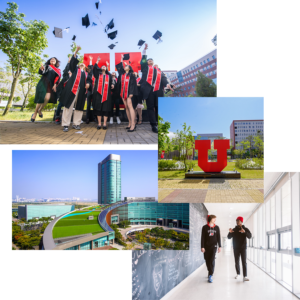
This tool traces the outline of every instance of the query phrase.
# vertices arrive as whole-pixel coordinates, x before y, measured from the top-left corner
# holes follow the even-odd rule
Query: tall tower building
[[[98,204],[109,204],[121,201],[121,159],[120,155],[110,154],[103,161],[98,164]]]

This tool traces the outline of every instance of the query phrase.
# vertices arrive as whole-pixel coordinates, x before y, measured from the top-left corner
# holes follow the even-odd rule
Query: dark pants
[[[213,275],[215,266],[215,258],[217,250],[217,247],[213,247],[215,248],[205,248],[205,250],[204,257],[206,261],[206,265],[209,273],[209,275]]]
[[[116,111],[115,116],[118,117],[119,115],[119,109],[120,101],[119,96],[112,95],[112,108],[110,113],[110,117],[113,117],[114,115],[113,110],[114,112],[114,104],[116,108]]]
[[[240,275],[240,258],[241,256],[243,271],[243,276],[246,277],[247,275],[247,249],[234,249],[235,265],[237,274]]]
[[[61,110],[63,106],[61,102],[60,101],[56,109],[56,118],[60,117]]]
[[[151,126],[156,126],[156,116],[158,112],[158,107],[154,104],[156,104],[156,96],[154,92],[153,91],[153,87],[152,89],[147,99],[146,98],[147,110],[150,123]]]
[[[91,106],[93,95],[91,92],[88,92],[87,97],[87,104],[86,119],[88,119],[92,121],[93,121],[93,116],[91,116]]]

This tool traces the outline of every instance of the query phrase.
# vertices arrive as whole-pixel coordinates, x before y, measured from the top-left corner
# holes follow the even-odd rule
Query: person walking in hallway
[[[245,281],[249,281],[248,277],[247,276],[247,243],[247,237],[249,240],[252,236],[250,230],[243,225],[243,217],[239,217],[235,220],[237,225],[234,229],[230,228],[229,231],[228,235],[228,239],[233,239],[233,246],[235,262],[235,266],[237,274],[234,279],[238,279],[240,276],[240,258],[241,256],[243,271],[243,280]]]
[[[215,260],[216,252],[220,253],[221,251],[221,244],[220,231],[219,227],[215,224],[216,222],[216,216],[214,215],[209,215],[207,225],[202,226],[201,245],[201,250],[204,254],[204,259],[205,257],[206,264],[208,271],[208,282],[212,283],[213,281],[213,277],[215,265]]]

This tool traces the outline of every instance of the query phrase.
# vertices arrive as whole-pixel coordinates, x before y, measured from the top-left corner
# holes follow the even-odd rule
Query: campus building
[[[58,205],[46,204],[42,204],[38,205],[22,205],[18,206],[18,219],[26,218],[26,221],[33,219],[38,219],[44,217],[50,217],[55,218],[72,211],[75,209],[75,205],[66,205],[62,204]]]
[[[108,204],[115,203],[121,201],[121,159],[120,155],[110,154],[103,161],[98,164],[98,204]]]
[[[223,134],[221,133],[212,133],[208,134],[202,133],[204,134],[198,134],[195,136],[194,137],[195,140],[210,140],[212,145],[214,140],[218,139],[222,139],[223,138]],[[198,150],[193,149],[193,158],[194,160],[198,160]],[[216,152],[215,150],[213,154],[216,154]]]
[[[209,53],[182,69],[172,76],[169,77],[171,84],[175,84],[177,87],[181,87],[182,92],[178,96],[184,97],[190,95],[196,95],[195,87],[197,80],[197,75],[199,71],[209,78],[212,79],[215,84],[217,84],[217,50],[215,49]],[[165,73],[168,71],[162,71]]]
[[[233,120],[230,126],[230,138],[232,143],[234,147],[234,149],[239,149],[235,146],[242,141],[246,141],[248,136],[254,136],[258,134],[261,136],[262,140],[264,139],[264,120]]]
[[[130,221],[131,225],[155,225],[171,227],[176,228],[189,228],[189,203],[159,203],[156,201],[142,200],[138,202],[128,202],[124,205],[114,208],[107,214],[106,221],[108,225],[113,224],[117,224],[122,221],[126,220]]]

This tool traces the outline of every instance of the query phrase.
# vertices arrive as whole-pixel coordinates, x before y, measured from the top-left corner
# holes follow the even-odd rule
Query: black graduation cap
[[[115,39],[117,35],[117,31],[115,31],[107,34],[108,38],[112,39],[111,40]]]
[[[159,42],[163,41],[161,39],[162,33],[161,32],[157,30],[155,34],[154,33],[153,38],[156,40],[160,40],[157,42]]]
[[[130,58],[130,54],[124,54],[123,60],[129,60]]]
[[[97,10],[99,6],[99,1],[95,3],[96,7]]]
[[[141,47],[145,42],[145,40],[144,42],[141,38],[138,43],[138,46],[140,46],[141,49]]]
[[[72,40],[75,41],[76,37],[76,35],[73,35],[73,36]]]
[[[82,18],[82,26],[86,26],[86,29],[90,24],[89,17],[87,13],[86,16]]]
[[[111,50],[117,45],[112,44],[108,46]]]
[[[110,29],[114,28],[114,24],[113,20],[115,19],[112,19],[106,26],[105,31],[106,33],[108,29]]]
[[[59,38],[63,38],[62,32],[64,31],[60,28],[54,27],[54,29],[53,33],[55,36],[55,37]]]

